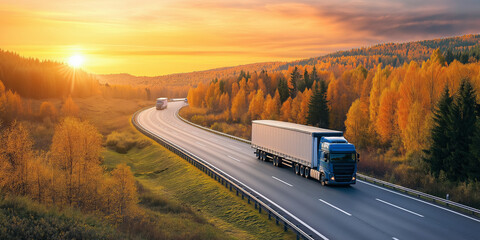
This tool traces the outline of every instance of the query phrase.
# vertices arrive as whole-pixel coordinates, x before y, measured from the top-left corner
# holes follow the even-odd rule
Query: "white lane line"
[[[410,196],[399,193],[392,190],[386,189],[375,185],[364,181],[362,180],[358,180],[357,178],[357,181],[386,191],[402,196],[408,198],[421,202],[425,204],[430,205],[437,208],[456,214],[475,221],[478,222],[480,222],[480,220],[463,214],[457,212],[431,203],[415,198]]]
[[[204,163],[210,166],[223,174],[228,177],[234,180],[240,184],[260,197],[271,203],[273,205],[288,215],[301,224],[320,237],[324,240],[329,240],[328,238],[306,223],[273,201],[256,191],[237,179],[227,173],[216,167],[212,164],[208,162],[187,150],[183,148],[181,148],[181,149],[195,157]],[[149,132],[153,135],[159,137],[160,139],[164,139],[157,133],[155,133],[145,128],[144,129]],[[168,142],[172,143],[171,141],[167,140]]]
[[[321,199],[319,199],[320,201],[339,211],[349,216],[353,216],[351,214],[331,204]]]
[[[185,151],[193,156],[197,158],[206,164],[210,166],[223,174],[236,181],[243,186],[262,198],[269,202],[276,207],[294,219],[298,222],[306,227],[311,231],[318,235],[319,236],[324,240],[328,240],[328,238],[319,232],[309,225],[304,222],[294,215],[273,201],[258,192],[251,188],[247,185],[233,177],[227,173],[216,167],[212,164],[208,162],[194,154],[182,148]]]
[[[407,212],[418,216],[421,217],[425,217],[422,215],[417,213],[401,207],[391,203],[385,201],[380,199],[376,198],[376,200],[381,202],[383,203],[399,209]]]
[[[197,145],[204,147],[205,147],[207,146],[201,143],[197,142]]]
[[[236,158],[229,155],[226,156],[238,162],[242,162],[240,160]]]
[[[392,237],[393,240],[400,240],[398,238]]]
[[[293,186],[293,185],[286,182],[274,176],[272,176],[272,178],[285,184],[291,187]]]

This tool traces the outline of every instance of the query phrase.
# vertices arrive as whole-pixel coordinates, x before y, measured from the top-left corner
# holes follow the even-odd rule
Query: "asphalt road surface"
[[[258,160],[249,144],[211,133],[188,124],[176,117],[176,111],[183,106],[184,102],[170,102],[166,110],[157,110],[153,107],[142,111],[138,116],[137,121],[143,127],[196,155],[260,194],[272,204],[282,209],[288,215],[296,219],[306,228],[312,230],[314,239],[400,239],[480,239],[480,218],[465,214],[388,189],[383,188],[364,181],[357,180],[357,184],[347,187],[322,186],[318,181],[303,178],[294,174],[290,167],[275,168],[272,163]]]

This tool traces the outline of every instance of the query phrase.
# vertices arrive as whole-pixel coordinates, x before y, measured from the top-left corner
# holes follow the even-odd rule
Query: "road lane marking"
[[[240,160],[236,158],[229,155],[226,156],[238,162],[242,162]]]
[[[298,222],[320,237],[324,240],[329,240],[328,238],[306,223],[273,201],[256,191],[237,179],[227,173],[216,167],[212,164],[208,162],[196,155],[185,149],[181,147],[179,147],[179,148],[206,164],[220,172],[226,176],[234,180],[240,184],[260,197],[271,203],[273,205],[291,217],[296,221]],[[143,127],[142,128],[153,135],[170,143],[172,144],[174,143],[162,137],[157,133],[155,133]]]
[[[376,200],[381,202],[383,203],[399,209],[407,212],[418,216],[421,217],[425,217],[422,215],[417,213],[401,207],[391,203],[385,201],[380,199],[376,198]]]
[[[204,147],[205,147],[207,146],[201,143],[197,142],[197,145]]]
[[[208,165],[220,172],[226,176],[234,180],[260,197],[271,203],[273,205],[291,217],[301,224],[308,228],[309,230],[313,232],[319,236],[324,240],[329,240],[328,238],[319,232],[309,225],[304,222],[294,215],[273,201],[256,191],[227,173],[216,167],[212,164],[208,162],[194,154],[182,148],[185,151],[203,162]]]
[[[402,196],[408,198],[421,202],[425,204],[430,205],[437,208],[456,214],[475,221],[478,222],[480,222],[480,220],[454,211],[428,202],[422,200],[409,196],[396,192],[392,190],[386,189],[375,185],[364,181],[362,180],[358,180],[357,178],[357,181],[386,191]]]
[[[320,201],[339,211],[349,216],[353,216],[351,214],[331,204],[321,199],[319,199]]]
[[[398,238],[392,237],[393,240],[400,240]]]
[[[293,185],[286,182],[280,179],[275,177],[276,176],[272,176],[273,179],[274,177],[274,179],[283,183],[291,187],[293,186]]]

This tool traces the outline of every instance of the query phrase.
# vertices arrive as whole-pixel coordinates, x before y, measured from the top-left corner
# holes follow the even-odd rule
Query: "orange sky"
[[[335,2],[314,0],[293,1],[245,0],[240,1],[216,0],[197,1],[193,0],[160,1],[98,0],[67,1],[63,0],[0,0],[0,48],[17,52],[23,56],[62,61],[75,54],[82,54],[85,58],[84,70],[96,73],[126,73],[151,76],[193,71],[265,61],[286,61],[322,55],[337,50],[388,42],[407,41],[480,32],[479,6],[474,0],[440,1],[428,0],[419,3],[412,0],[360,1],[340,0]]]

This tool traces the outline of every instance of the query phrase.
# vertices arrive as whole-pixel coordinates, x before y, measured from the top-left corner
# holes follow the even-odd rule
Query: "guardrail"
[[[405,187],[391,183],[371,177],[361,174],[357,173],[357,178],[385,187],[389,187],[398,191],[431,201],[431,202],[443,204],[449,207],[454,207],[465,212],[467,212],[475,216],[480,216],[480,210],[472,207],[438,197]],[[224,133],[208,128],[199,125],[191,122],[185,119],[178,114],[179,111],[177,111],[176,116],[186,123],[205,130],[216,134],[234,139],[246,143],[251,144],[251,141],[241,138]]]
[[[282,211],[277,207],[267,203],[267,201],[250,190],[246,187],[242,187],[243,184],[240,183],[212,165],[190,152],[182,148],[177,146],[168,140],[142,127],[137,121],[137,117],[140,112],[146,109],[146,107],[134,113],[131,120],[136,129],[174,153],[187,161],[194,166],[201,170],[209,176],[223,185],[231,191],[236,191],[237,196],[241,195],[242,199],[246,199],[248,203],[253,202],[256,210],[257,208],[260,214],[262,210],[268,213],[268,219],[274,219],[277,225],[283,222],[284,230],[287,231],[290,229],[296,234],[298,240],[301,238],[311,240],[316,239],[313,232],[303,226],[291,217],[281,214]],[[176,114],[178,115],[178,110]]]
[[[475,216],[475,215],[480,216],[480,210],[472,207],[448,200],[435,196],[428,194],[415,190],[398,185],[394,184],[381,180],[361,174],[357,174],[357,179],[361,179],[384,187],[388,187],[396,190],[402,192],[415,196],[418,198],[422,198],[431,201],[431,202],[443,204],[450,207],[454,207],[459,209],[465,212],[467,212]]]

